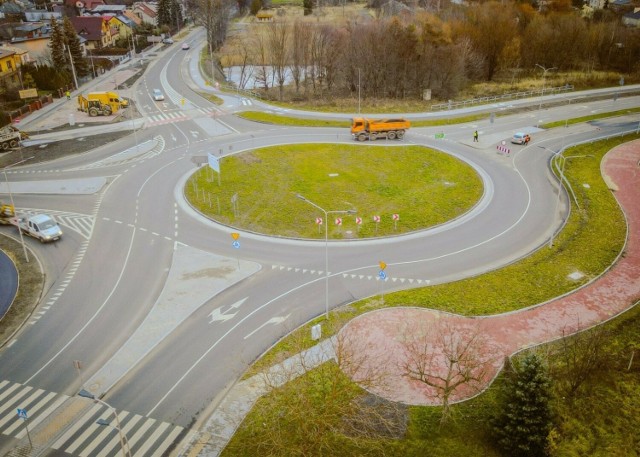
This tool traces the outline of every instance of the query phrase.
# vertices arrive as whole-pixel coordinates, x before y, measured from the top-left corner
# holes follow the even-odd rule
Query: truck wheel
[[[404,136],[405,133],[402,129],[401,131],[397,131],[397,137],[398,139],[402,139]]]
[[[105,115],[107,115],[107,116],[112,114],[112,109],[109,105],[105,106],[104,111]]]
[[[89,116],[92,117],[96,117],[98,114],[98,110],[94,108],[90,108],[92,109],[89,109]]]
[[[18,145],[18,143],[15,139],[10,141],[10,147],[12,148],[16,148]]]
[[[369,135],[369,140],[376,140],[378,138],[377,134],[373,133]]]
[[[7,142],[3,142],[2,145],[2,150],[6,150],[5,151],[9,149],[9,143]]]
[[[357,139],[362,142],[363,140],[364,142],[367,138],[366,134],[362,133],[358,135]]]
[[[391,140],[392,140],[396,138],[396,132],[394,131],[390,131],[389,133],[388,131],[387,138]]]

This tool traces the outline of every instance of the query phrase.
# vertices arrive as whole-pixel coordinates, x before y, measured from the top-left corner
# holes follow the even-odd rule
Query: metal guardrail
[[[524,98],[529,98],[538,96],[551,95],[564,92],[572,91],[575,87],[572,85],[565,85],[563,86],[546,88],[539,90],[511,93],[493,96],[482,97],[473,99],[456,102],[450,101],[447,103],[436,104],[431,106],[431,111],[448,110],[483,104],[493,103],[508,100],[514,100]]]

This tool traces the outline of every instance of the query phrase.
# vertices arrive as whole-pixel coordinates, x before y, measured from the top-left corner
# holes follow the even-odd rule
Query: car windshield
[[[53,220],[49,219],[38,224],[40,229],[41,230],[45,230],[56,226],[56,224]]]

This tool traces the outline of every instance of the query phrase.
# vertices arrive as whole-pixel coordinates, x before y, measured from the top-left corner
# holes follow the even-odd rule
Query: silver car
[[[156,101],[161,101],[165,99],[165,98],[162,92],[158,89],[153,89],[153,99]]]

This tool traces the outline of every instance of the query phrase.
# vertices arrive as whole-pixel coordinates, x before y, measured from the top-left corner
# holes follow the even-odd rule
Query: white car
[[[187,42],[183,43],[181,47],[183,49],[181,50],[186,50],[190,49],[190,47],[189,43],[185,43]]]
[[[162,92],[158,89],[153,89],[153,97],[155,101],[161,101],[165,99],[165,98]]]
[[[20,231],[25,234],[33,237],[44,243],[59,240],[63,234],[62,231],[55,221],[51,216],[44,214],[38,214],[32,216],[24,217],[20,217],[15,220],[15,224]]]
[[[170,38],[166,38],[162,40],[163,44],[165,44],[169,45],[174,43],[173,39]]]
[[[529,135],[524,133],[519,132],[514,134],[511,140],[511,143],[524,145],[528,144],[530,140],[530,136]]]

